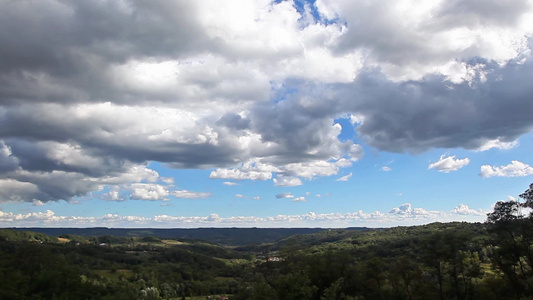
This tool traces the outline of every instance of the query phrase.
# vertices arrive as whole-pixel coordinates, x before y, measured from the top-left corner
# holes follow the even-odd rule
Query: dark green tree
[[[494,207],[494,211],[488,214],[487,221],[488,229],[491,234],[491,241],[493,249],[493,262],[504,275],[510,285],[512,285],[516,298],[527,297],[533,297],[533,213],[525,214],[524,210],[533,209],[533,184],[531,184],[527,190],[518,197],[524,201],[514,200],[497,202]]]

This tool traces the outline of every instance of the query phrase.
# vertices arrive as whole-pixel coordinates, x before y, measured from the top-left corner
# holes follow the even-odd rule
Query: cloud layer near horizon
[[[393,2],[385,6],[365,1],[324,0],[298,7],[291,2],[247,1],[101,1],[95,2],[42,0],[38,2],[0,1],[0,178],[0,201],[44,202],[75,197],[104,189],[109,200],[123,200],[117,191],[123,191],[128,199],[159,200],[169,197],[209,197],[207,193],[186,190],[173,185],[146,166],[153,160],[175,168],[212,168],[211,178],[238,180],[273,180],[277,186],[295,186],[318,177],[337,175],[342,168],[352,165],[363,156],[362,142],[381,151],[418,153],[434,148],[460,148],[480,150],[512,144],[519,136],[532,131],[533,63],[531,59],[533,9],[530,1],[515,1],[511,4],[498,1],[434,1],[422,5],[416,1]],[[334,121],[340,117],[352,120],[360,141],[338,140],[342,127]]]
[[[398,207],[394,208],[387,213],[377,211],[370,213],[366,213],[360,210],[352,213],[317,213],[311,212],[299,215],[280,215],[268,217],[242,216],[221,217],[217,214],[211,214],[207,216],[193,216],[185,217],[181,216],[157,215],[152,217],[124,216],[117,214],[108,214],[97,217],[63,216],[57,215],[51,210],[40,212],[21,214],[0,211],[0,226],[11,227],[89,227],[93,226],[126,227],[176,228],[219,227],[307,227],[311,226],[338,227],[362,226],[375,227],[386,227],[399,224],[406,225],[417,225],[432,222],[442,222],[459,221],[480,222],[484,220],[486,212],[479,210],[470,209],[467,205],[462,204],[449,211],[432,211],[421,208],[413,208],[410,203],[405,203]],[[293,201],[305,201],[305,199],[301,200],[296,199]]]

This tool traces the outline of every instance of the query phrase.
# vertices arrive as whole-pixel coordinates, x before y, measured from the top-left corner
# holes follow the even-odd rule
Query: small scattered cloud
[[[509,165],[497,167],[498,166],[484,165],[481,166],[481,171],[479,175],[482,177],[521,177],[531,175],[533,175],[533,167],[520,161],[514,160]]]
[[[435,169],[440,172],[447,173],[454,171],[456,171],[461,168],[469,164],[471,159],[467,158],[461,159],[456,159],[455,156],[449,156],[445,157],[445,155],[441,155],[441,156],[438,162],[433,163],[429,165],[428,169]]]
[[[292,202],[305,202],[307,201],[305,197],[301,196],[302,197],[297,197],[292,200]]]
[[[303,184],[300,178],[292,176],[284,176],[278,175],[276,179],[275,177],[273,180],[275,186],[288,187],[290,187],[299,186]]]
[[[277,199],[288,198],[294,198],[294,195],[291,193],[280,193],[282,194],[278,194],[275,196]]]
[[[236,198],[247,199],[259,200],[262,199],[258,196],[256,196],[252,197],[237,193],[234,197]]]
[[[174,197],[179,198],[193,199],[198,198],[209,198],[211,195],[211,193],[200,192],[196,192],[185,190],[177,190],[179,191],[174,191],[172,194]]]
[[[388,172],[392,170],[391,168],[387,166],[384,166],[380,169],[383,171]]]
[[[225,185],[230,186],[235,186],[240,184],[233,182],[227,181],[222,183]]]
[[[352,176],[352,173],[348,173],[350,174],[341,177],[336,180],[336,181],[341,182],[345,182],[349,180]]]

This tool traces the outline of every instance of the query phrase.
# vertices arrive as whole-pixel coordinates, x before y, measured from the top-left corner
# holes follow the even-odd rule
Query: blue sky
[[[137,1],[66,2],[48,0],[39,2],[0,2],[0,69],[0,226],[133,227],[383,227],[453,221],[484,221],[494,202],[516,198],[533,182],[533,119],[532,6],[529,1],[516,1],[511,5],[487,0],[481,9],[476,1],[434,1],[421,5],[415,1],[389,1],[387,5],[362,1],[325,0],[309,1],[183,1],[146,3]]]

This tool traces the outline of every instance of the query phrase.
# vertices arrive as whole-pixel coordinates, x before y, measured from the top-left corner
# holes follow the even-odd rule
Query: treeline
[[[28,231],[40,233],[51,236],[67,235],[91,237],[100,236],[129,237],[157,237],[167,239],[192,239],[212,242],[223,245],[244,245],[276,242],[277,241],[288,236],[314,233],[326,230],[322,228],[187,228],[173,228],[169,229],[153,228],[116,228],[94,227],[92,228],[11,228],[20,231]],[[350,230],[360,230],[366,228],[350,228]]]
[[[0,234],[0,299],[188,299],[193,296],[234,294],[238,292],[241,270],[252,260],[251,256],[223,247],[203,242],[193,241],[164,240],[155,237],[125,238],[108,236],[96,237],[80,237],[65,235],[56,238],[28,232],[24,233],[3,229]]]
[[[284,259],[278,262],[266,262],[253,269],[253,275],[235,299],[314,299],[318,300],[353,299],[533,299],[533,214],[533,183],[520,197],[521,201],[498,202],[484,224],[456,223],[436,223],[423,226],[403,227],[363,232],[347,232],[340,230],[324,232],[309,236],[295,236],[281,242],[286,246],[277,254]]]
[[[110,235],[90,237],[72,235],[48,236],[40,233],[22,232],[4,229],[0,231],[0,299],[205,299],[208,295],[215,299],[224,295],[234,299],[314,299],[318,300],[349,299],[389,299],[393,300],[440,299],[533,299],[533,210],[533,184],[520,197],[519,201],[498,202],[484,223],[436,223],[420,226],[357,230],[326,230],[311,234],[290,236],[275,243],[230,247],[194,240],[163,239],[156,237],[119,237]]]

